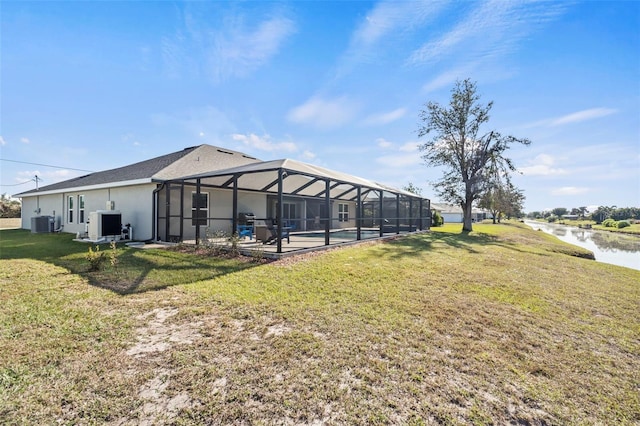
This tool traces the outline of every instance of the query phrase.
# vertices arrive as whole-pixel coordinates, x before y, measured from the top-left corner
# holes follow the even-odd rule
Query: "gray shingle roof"
[[[168,180],[219,169],[232,167],[260,161],[254,158],[239,152],[208,145],[200,145],[158,157],[122,167],[93,173],[42,187],[37,190],[27,191],[16,195],[16,197],[34,195],[47,191],[54,191],[113,183],[141,180],[158,181]]]

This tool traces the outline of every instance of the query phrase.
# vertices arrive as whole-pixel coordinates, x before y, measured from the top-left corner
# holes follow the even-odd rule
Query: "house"
[[[153,211],[156,197],[155,192],[165,181],[182,177],[191,174],[256,162],[260,160],[242,153],[206,145],[200,145],[148,160],[114,169],[89,174],[15,195],[22,200],[22,229],[31,229],[31,220],[33,216],[47,215],[53,217],[56,224],[54,228],[75,234],[85,234],[90,211],[116,209],[122,213],[122,224],[130,223],[133,227],[136,239],[143,240],[154,239],[154,228]]]
[[[380,234],[409,232],[430,227],[430,201],[408,192],[383,185],[376,182],[289,159],[263,161],[239,152],[209,145],[201,145],[123,167],[90,174],[18,194],[22,201],[22,228],[31,229],[33,221],[42,216],[50,216],[55,223],[55,228],[65,232],[84,235],[91,226],[90,219],[107,221],[111,211],[118,212],[119,225],[130,224],[133,239],[142,241],[199,242],[210,232],[234,233],[243,218],[250,217],[256,220],[274,219],[280,229],[284,226],[293,232],[326,231],[327,239],[330,231],[338,229],[356,230],[359,240],[361,229],[378,230]],[[282,248],[278,240],[278,253]]]
[[[463,223],[463,211],[461,207],[457,205],[442,203],[431,203],[431,209],[437,211],[443,217],[444,223]],[[472,208],[472,220],[476,223],[488,218],[492,218],[492,215],[483,209]]]

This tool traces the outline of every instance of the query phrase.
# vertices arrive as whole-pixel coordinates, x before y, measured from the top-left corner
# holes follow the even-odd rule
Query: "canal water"
[[[631,235],[611,232],[577,228],[577,227],[532,221],[525,221],[526,224],[530,226],[535,230],[540,230],[553,235],[559,239],[577,246],[585,248],[593,252],[597,261],[640,270],[640,236]]]

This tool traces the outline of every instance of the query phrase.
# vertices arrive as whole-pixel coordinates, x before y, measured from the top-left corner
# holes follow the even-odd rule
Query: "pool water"
[[[340,231],[336,231],[330,232],[330,238],[335,238],[353,240],[357,238],[357,230],[342,230]],[[379,231],[375,230],[361,230],[361,237],[362,239],[379,237]],[[313,232],[311,233],[298,234],[295,236],[306,237],[324,238],[325,234],[324,232]]]

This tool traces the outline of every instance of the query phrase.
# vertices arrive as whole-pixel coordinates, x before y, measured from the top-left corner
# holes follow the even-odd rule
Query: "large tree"
[[[443,177],[433,184],[436,194],[444,200],[461,206],[463,213],[463,231],[472,231],[472,206],[486,190],[492,167],[497,167],[503,172],[515,171],[515,167],[510,159],[505,156],[505,152],[513,143],[530,144],[529,139],[522,139],[511,136],[504,136],[494,130],[484,132],[484,126],[488,121],[493,102],[484,105],[480,104],[475,83],[467,79],[463,81],[456,81],[448,107],[435,102],[428,102],[419,115],[423,123],[418,132],[419,137],[433,135],[432,139],[421,145],[422,157],[428,166],[443,166],[445,169]]]

